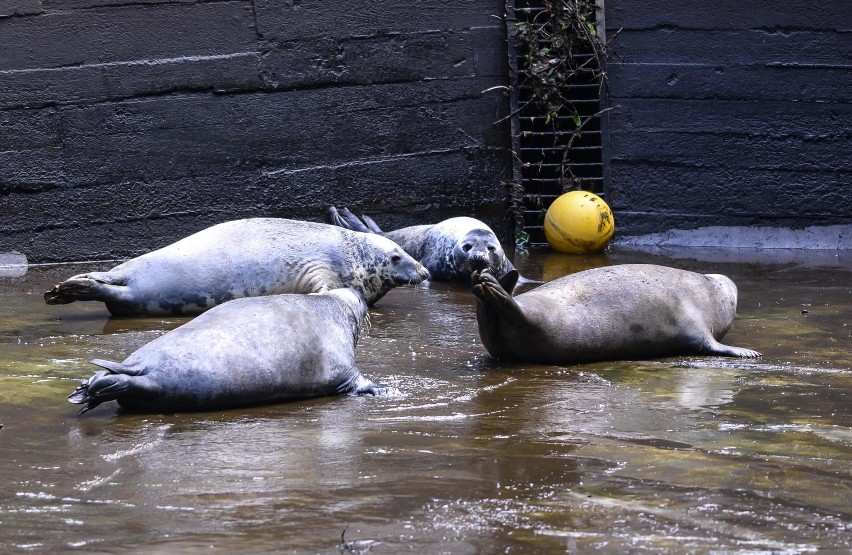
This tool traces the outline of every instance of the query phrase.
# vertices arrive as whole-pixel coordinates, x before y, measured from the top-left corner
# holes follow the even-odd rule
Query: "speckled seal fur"
[[[69,397],[70,403],[85,404],[82,413],[113,399],[124,409],[133,411],[164,412],[209,410],[279,402],[312,397],[343,394],[382,394],[390,389],[374,383],[362,375],[355,362],[355,348],[367,314],[367,306],[360,294],[351,289],[337,289],[317,294],[290,294],[238,299],[218,306],[141,347],[121,362],[93,360],[93,364],[104,368],[82,383]]]
[[[328,224],[272,218],[253,218],[226,222],[208,228],[167,246],[130,260],[105,272],[92,272],[71,277],[44,294],[47,304],[63,304],[84,300],[103,301],[114,316],[197,314],[231,299],[286,293],[311,293],[346,287],[359,291],[370,306],[396,286],[418,283],[429,277],[426,269],[392,241],[379,236],[354,232]]]
[[[482,221],[468,217],[453,217],[435,224],[411,226],[385,232],[368,216],[362,216],[363,222],[345,208],[338,209],[333,206],[329,208],[329,218],[335,225],[361,232],[378,234],[395,242],[428,269],[432,280],[469,285],[473,271],[487,269],[494,275],[500,277],[515,267],[509,261],[495,233]]]
[[[511,271],[499,280],[487,272],[477,273],[473,290],[477,303],[476,314],[481,339],[488,353],[499,359],[554,364],[600,360],[636,359],[681,354],[757,357],[761,353],[748,349],[725,345],[719,342],[733,324],[737,303],[737,288],[726,275],[702,274],[657,265],[629,264],[592,269],[565,276],[514,297],[509,292],[514,287],[515,273]]]

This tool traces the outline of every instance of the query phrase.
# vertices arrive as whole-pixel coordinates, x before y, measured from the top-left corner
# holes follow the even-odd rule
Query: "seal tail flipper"
[[[474,284],[472,291],[478,302],[478,306],[502,318],[515,325],[525,321],[523,311],[512,296],[511,291],[513,290],[519,274],[515,269],[498,279],[486,270],[473,273],[472,279]]]
[[[140,378],[140,370],[121,363],[99,359],[93,359],[91,363],[106,369],[96,372],[91,378],[83,381],[68,397],[70,403],[77,404],[86,404],[79,414],[83,414],[88,411],[107,401],[115,400],[125,395],[132,394],[136,396],[148,395],[153,396],[159,393],[159,388],[144,377]]]
[[[68,396],[69,402],[76,404],[87,404],[78,414],[82,414],[93,409],[102,403],[116,399],[130,388],[128,375],[117,374],[108,370],[101,370],[93,375],[90,379],[84,381]]]
[[[91,359],[90,363],[105,369],[111,372],[121,374],[132,376],[139,376],[142,372],[142,368],[136,368],[122,363],[100,359]]]
[[[516,269],[512,269],[499,278],[498,281],[500,285],[510,296],[515,288],[520,278],[520,274]]]
[[[78,300],[83,301],[89,300],[104,301],[120,297],[121,292],[118,288],[123,287],[126,283],[111,278],[105,273],[90,273],[71,277],[44,293],[45,302],[52,305],[67,304]]]
[[[369,229],[374,233],[379,234],[384,234],[383,230],[377,225],[373,219],[366,215],[362,214],[361,218]]]
[[[334,224],[340,227],[354,231],[368,233],[373,232],[353,214],[346,208],[337,209],[333,206],[330,206],[328,210],[330,220]]]
[[[88,381],[84,381],[68,396],[69,402],[76,404],[87,404],[78,413],[78,415],[82,415],[95,408],[103,402],[101,401],[95,400],[89,397],[87,393]]]

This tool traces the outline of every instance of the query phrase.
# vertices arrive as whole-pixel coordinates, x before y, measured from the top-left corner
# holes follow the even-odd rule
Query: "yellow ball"
[[[614,232],[614,217],[608,205],[598,196],[590,192],[577,190],[560,195],[551,205],[546,212],[544,223],[544,233],[546,239],[553,249],[560,252],[574,254],[581,254],[599,252],[606,248]]]

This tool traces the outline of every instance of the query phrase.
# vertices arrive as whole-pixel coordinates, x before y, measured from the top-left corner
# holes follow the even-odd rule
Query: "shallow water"
[[[764,352],[756,361],[701,356],[561,366],[495,363],[480,346],[470,291],[441,284],[395,289],[370,312],[371,331],[358,347],[359,366],[368,377],[400,389],[398,396],[379,398],[328,398],[231,411],[169,415],[119,415],[111,402],[80,417],[65,396],[94,371],[89,358],[119,359],[188,318],[112,319],[99,302],[47,307],[40,294],[53,283],[81,271],[109,268],[111,264],[30,268],[25,275],[0,279],[0,552],[173,553],[338,553],[342,532],[349,552],[394,553],[848,553],[852,547],[852,269],[848,256],[803,259],[712,252],[698,250],[654,255],[624,252],[585,258],[534,252],[516,260],[525,276],[547,280],[589,267],[639,261],[730,275],[741,289],[738,320],[724,341]]]

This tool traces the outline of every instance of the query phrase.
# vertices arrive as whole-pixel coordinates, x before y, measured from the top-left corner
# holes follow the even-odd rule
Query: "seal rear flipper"
[[[520,278],[520,274],[516,269],[512,268],[500,277],[498,281],[499,281],[500,285],[505,291],[511,295],[517,284]]]
[[[103,301],[122,297],[122,288],[126,282],[112,277],[107,273],[96,272],[74,276],[56,285],[44,294],[45,303],[53,305],[69,303],[88,300]]]
[[[487,315],[488,320],[498,317],[513,325],[519,325],[527,322],[523,311],[514,299],[510,292],[514,287],[519,275],[518,270],[511,270],[498,281],[489,271],[475,272],[472,276],[474,284],[472,291],[477,298],[477,305],[483,312],[483,316]]]
[[[97,378],[98,374],[96,374],[89,380],[84,380],[68,397],[69,402],[75,404],[88,404],[77,414],[81,415],[90,410],[98,406],[103,401],[96,400],[89,396],[89,385],[91,381]],[[104,375],[109,372],[103,371]]]
[[[371,232],[378,234],[383,234],[383,231],[369,216],[362,214],[361,218],[369,229]]]
[[[100,359],[91,359],[90,363],[115,373],[133,376],[141,375],[143,368],[136,368],[123,363]]]
[[[108,370],[103,370],[96,373],[88,380],[84,380],[68,397],[69,402],[75,404],[87,404],[79,413],[81,415],[88,411],[93,409],[104,402],[116,399],[120,393],[126,389],[126,385],[123,381],[127,379],[127,376],[113,373]]]
[[[160,394],[160,387],[148,378],[116,373],[109,370],[103,370],[96,373],[88,380],[82,382],[68,397],[69,402],[76,404],[87,404],[78,414],[83,414],[88,411],[107,401],[117,400],[123,397],[155,397]]]
[[[366,233],[371,233],[374,232],[370,229],[346,208],[342,208],[338,211],[335,206],[330,206],[328,210],[330,219],[332,223],[340,227],[354,231]]]

